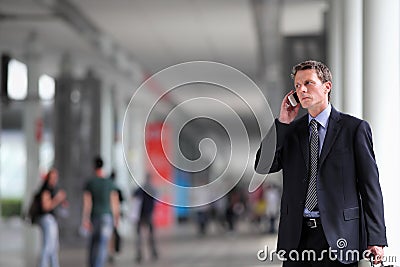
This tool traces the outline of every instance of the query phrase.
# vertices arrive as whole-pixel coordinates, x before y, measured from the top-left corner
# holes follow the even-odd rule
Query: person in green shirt
[[[92,232],[91,233],[89,248],[89,267],[101,267],[105,266],[108,252],[107,251],[107,246],[112,235],[113,227],[117,227],[119,222],[119,203],[117,190],[113,182],[104,175],[103,166],[103,161],[100,157],[96,157],[94,161],[95,176],[87,182],[84,189],[83,200],[82,228]]]

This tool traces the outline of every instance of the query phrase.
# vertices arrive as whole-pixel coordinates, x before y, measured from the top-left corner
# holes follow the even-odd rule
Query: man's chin
[[[301,103],[301,107],[304,109],[306,109],[310,107],[311,106],[307,103]]]

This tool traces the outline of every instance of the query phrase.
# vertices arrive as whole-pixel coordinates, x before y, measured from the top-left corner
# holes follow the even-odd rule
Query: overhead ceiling
[[[148,74],[152,74],[166,67],[182,62],[196,60],[208,60],[221,62],[237,68],[253,78],[257,72],[260,47],[252,0],[167,0],[71,0],[67,1],[57,0],[0,0],[0,49],[4,50],[25,51],[32,30],[37,33],[41,49],[46,53],[44,68],[47,72],[57,72],[60,54],[64,51],[68,51],[80,61],[99,66],[100,60],[104,60],[96,51],[82,32],[71,24],[80,24],[79,18],[68,22],[56,11],[50,8],[59,2],[71,3],[78,13],[97,30],[115,45],[129,53],[137,64]],[[280,23],[283,35],[319,33],[323,28],[323,13],[326,8],[325,0],[306,0],[296,1],[282,0],[282,19]],[[297,23],[300,18],[302,23]]]
[[[249,1],[225,0],[221,1],[207,0],[200,0],[188,1],[182,0],[160,1],[136,1],[120,0],[117,5],[114,1],[103,0],[95,1],[86,1],[74,0],[75,4],[86,13],[90,20],[108,34],[118,43],[122,44],[124,48],[132,51],[135,57],[149,72],[153,73],[172,64],[193,60],[207,60],[218,61],[240,67],[245,71],[251,73],[256,71],[258,45],[252,12],[252,8]]]

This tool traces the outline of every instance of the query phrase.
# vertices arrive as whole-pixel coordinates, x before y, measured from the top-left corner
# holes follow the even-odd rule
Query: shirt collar
[[[308,117],[308,122],[310,123],[311,120],[314,119],[324,128],[326,128],[328,123],[329,117],[331,113],[331,109],[332,109],[330,102],[327,107],[319,114],[314,118],[309,114]]]

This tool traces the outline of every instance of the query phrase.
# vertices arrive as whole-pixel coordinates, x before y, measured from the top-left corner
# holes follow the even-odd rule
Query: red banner
[[[168,181],[172,181],[173,168],[166,157],[170,155],[170,130],[168,126],[160,122],[156,122],[147,124],[146,129],[145,136],[147,156],[147,171],[151,176],[151,180],[157,191],[158,197],[160,199],[167,202],[171,201],[172,196],[172,192],[167,192],[165,188],[162,187],[162,178]],[[154,212],[154,222],[156,226],[165,227],[172,225],[173,219],[173,214],[172,209],[170,206],[160,202],[157,202]]]

